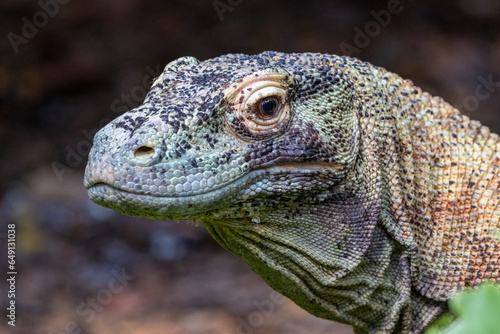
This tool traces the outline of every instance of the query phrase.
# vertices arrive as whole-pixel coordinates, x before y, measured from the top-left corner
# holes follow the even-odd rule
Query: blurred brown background
[[[276,295],[241,261],[218,246],[202,227],[129,218],[96,206],[87,199],[82,179],[92,134],[110,119],[140,104],[152,79],[169,61],[188,54],[202,60],[226,53],[258,53],[265,50],[292,52],[309,51],[351,55],[384,67],[414,81],[425,90],[443,97],[472,118],[480,120],[496,132],[500,132],[500,2],[492,0],[442,2],[424,1],[255,1],[231,0],[159,1],[119,0],[97,1],[44,0],[40,1],[6,0],[0,3],[0,139],[0,231],[1,307],[4,311],[9,301],[5,287],[7,267],[6,238],[7,224],[15,223],[17,227],[16,271],[16,328],[8,326],[5,315],[0,323],[0,333],[71,334],[84,333],[201,333],[231,334],[236,333],[353,333],[349,327],[316,318]]]

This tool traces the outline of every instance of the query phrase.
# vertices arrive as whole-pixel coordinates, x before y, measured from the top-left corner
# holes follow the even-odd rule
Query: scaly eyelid
[[[243,78],[242,80],[231,85],[225,90],[224,95],[229,103],[241,102],[236,100],[238,100],[240,95],[249,95],[245,92],[251,92],[266,86],[273,86],[281,88],[286,91],[293,82],[292,76],[288,72],[278,71],[269,72],[267,69],[266,71],[256,73]]]

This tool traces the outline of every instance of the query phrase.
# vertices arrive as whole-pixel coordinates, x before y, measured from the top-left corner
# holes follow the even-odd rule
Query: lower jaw
[[[138,194],[124,191],[103,183],[99,183],[87,189],[89,197],[92,201],[100,205],[130,216],[160,220],[173,219],[177,220],[198,218],[205,212],[213,210],[217,208],[218,204],[225,203],[224,199],[225,195],[225,191],[214,191],[207,193],[189,196],[179,197],[161,197],[143,194]]]
[[[304,163],[294,163],[296,164],[274,166],[255,170],[220,188],[204,193],[186,196],[170,197],[157,196],[133,193],[119,189],[105,183],[98,183],[88,188],[88,194],[92,201],[98,204],[112,209],[127,215],[159,220],[172,219],[190,219],[203,217],[208,212],[227,207],[235,203],[247,200],[251,192],[246,192],[252,184],[264,179],[276,179],[293,174],[298,178],[322,172],[325,169],[334,169],[339,166],[332,164]]]

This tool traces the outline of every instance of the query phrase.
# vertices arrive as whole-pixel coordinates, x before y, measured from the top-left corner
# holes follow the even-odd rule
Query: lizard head
[[[90,198],[95,202],[128,215],[157,219],[195,219],[202,222],[219,243],[241,257],[274,288],[290,297],[306,309],[319,308],[318,315],[331,318],[324,309],[334,307],[327,302],[330,287],[358,263],[369,244],[369,237],[376,220],[372,202],[366,198],[368,184],[358,184],[360,170],[353,168],[359,159],[360,131],[355,86],[347,62],[354,62],[360,72],[370,65],[352,59],[318,54],[287,54],[268,52],[258,55],[228,55],[202,62],[190,57],[184,57],[170,63],[154,82],[143,104],[112,121],[96,134],[85,174],[85,182]]]
[[[155,81],[143,104],[112,121],[96,134],[85,175],[85,184],[91,199],[98,203],[129,215],[158,219],[181,219],[200,218],[222,211],[230,217],[232,212],[240,218],[242,210],[253,210],[258,220],[257,207],[301,196],[311,196],[341,180],[352,166],[357,148],[357,128],[353,99],[353,91],[342,77],[342,73],[331,66],[331,60],[321,60],[319,55],[315,62],[295,64],[299,59],[290,55],[268,53],[256,56],[230,55],[203,62],[191,57],[184,57],[170,63]]]

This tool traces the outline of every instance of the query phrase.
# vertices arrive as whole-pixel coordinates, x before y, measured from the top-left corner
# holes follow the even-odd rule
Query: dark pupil
[[[276,110],[277,103],[275,99],[268,99],[261,102],[261,111],[264,116],[272,116],[275,112],[275,108]]]

